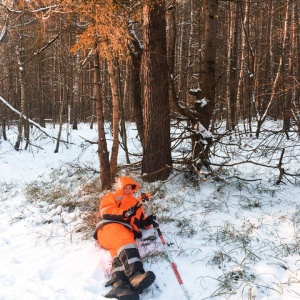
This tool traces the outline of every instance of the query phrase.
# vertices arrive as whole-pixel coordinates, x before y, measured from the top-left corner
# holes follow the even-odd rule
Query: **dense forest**
[[[17,142],[13,145],[16,151],[25,150],[31,142],[30,130],[33,125],[41,129],[50,121],[60,126],[68,122],[75,131],[79,122],[98,124],[98,150],[102,188],[109,188],[116,175],[119,143],[126,149],[125,121],[136,122],[137,134],[143,147],[141,170],[145,182],[168,178],[174,164],[171,153],[184,140],[190,140],[190,149],[177,163],[197,173],[204,167],[210,172],[210,157],[213,153],[213,146],[222,139],[217,130],[222,122],[226,128],[225,134],[248,134],[259,138],[264,122],[269,118],[283,122],[281,132],[288,139],[291,132],[300,132],[300,92],[299,88],[300,68],[300,5],[298,0],[202,0],[86,0],[45,0],[27,1],[2,0],[0,7],[0,101],[1,135],[5,140],[5,129],[15,124],[18,128]],[[107,149],[104,126],[105,122],[110,122],[113,135],[113,149]],[[177,136],[171,135],[172,127],[181,127],[183,133]],[[284,171],[280,166],[285,151],[277,149],[282,154],[279,165],[280,176],[284,175]],[[56,152],[61,138],[57,137]],[[275,137],[279,132],[271,132]]]

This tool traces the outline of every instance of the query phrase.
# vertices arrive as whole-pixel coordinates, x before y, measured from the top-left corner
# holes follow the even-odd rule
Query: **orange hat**
[[[127,184],[132,185],[132,187],[133,193],[137,192],[139,188],[139,186],[132,178],[124,176],[122,176],[118,178],[115,188],[117,194],[119,195],[123,195],[123,189]]]

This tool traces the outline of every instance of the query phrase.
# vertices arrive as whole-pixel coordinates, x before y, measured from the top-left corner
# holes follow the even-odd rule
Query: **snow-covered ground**
[[[258,165],[248,164],[218,172],[222,180],[202,179],[196,188],[183,174],[171,174],[172,179],[163,184],[159,182],[151,184],[142,183],[137,172],[125,170],[125,175],[130,175],[142,185],[141,191],[153,192],[161,185],[153,197],[152,208],[157,216],[164,236],[191,300],[210,299],[285,299],[300,299],[300,238],[299,234],[300,220],[299,206],[300,184],[284,179],[284,184],[275,185],[278,175],[278,169],[267,169]],[[99,165],[96,145],[91,145],[82,138],[92,141],[97,140],[97,130],[79,123],[79,130],[71,131],[71,145],[62,143],[58,153],[54,153],[55,143],[34,128],[34,136],[39,138],[25,151],[16,152],[13,147],[16,137],[15,129],[11,128],[7,133],[10,142],[0,139],[0,299],[91,299],[103,299],[109,288],[105,288],[110,266],[110,257],[108,252],[100,248],[90,235],[88,239],[83,231],[84,218],[93,205],[97,205],[99,199],[95,196],[92,204],[82,205],[88,198],[87,184],[97,183]],[[143,240],[137,241],[145,261],[145,269],[154,271],[157,277],[156,284],[147,294],[141,295],[141,299],[181,300],[185,297],[167,260],[160,241],[154,229],[144,232]],[[287,143],[285,167],[296,174],[299,170],[299,152],[298,145],[291,147]],[[129,144],[131,152],[137,152],[136,131],[132,125],[128,125]],[[243,149],[253,149],[262,141],[248,137],[243,140]],[[275,166],[279,158],[265,148],[265,161]],[[46,130],[50,135],[57,136],[57,129],[48,124]],[[242,151],[237,148],[231,154],[233,160],[237,160]],[[120,150],[119,163],[125,163],[125,154]],[[230,156],[221,149],[215,149],[225,156]],[[246,159],[254,160],[257,151]],[[62,137],[66,140],[66,129]]]

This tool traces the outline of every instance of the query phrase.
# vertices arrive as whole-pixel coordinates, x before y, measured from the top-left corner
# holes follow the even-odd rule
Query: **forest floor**
[[[141,184],[140,192],[149,191],[153,196],[149,209],[156,214],[163,234],[191,300],[218,299],[277,300],[300,299],[300,215],[299,211],[300,189],[298,177],[285,176],[280,184],[276,184],[279,174],[278,165],[281,153],[285,148],[284,167],[287,173],[299,174],[300,143],[296,135],[287,141],[283,134],[273,135],[266,133],[257,139],[248,135],[231,136],[226,142],[215,147],[214,164],[230,158],[230,164],[247,160],[248,163],[225,168],[214,167],[215,176],[199,175],[198,180],[193,181],[183,172],[174,171],[167,182],[143,183],[136,164],[126,168],[125,152],[121,149],[119,155],[120,175],[130,175]],[[0,300],[20,299],[24,300],[69,299],[100,300],[110,289],[105,287],[109,272],[111,260],[109,253],[99,247],[92,236],[96,212],[102,192],[99,183],[99,165],[96,145],[88,142],[97,140],[97,129],[90,129],[88,124],[79,124],[79,130],[71,130],[70,143],[62,143],[58,153],[54,153],[55,143],[36,129],[32,130],[32,143],[27,150],[15,151],[13,147],[17,136],[16,129],[12,127],[7,131],[8,141],[0,140]],[[140,299],[183,300],[184,295],[167,259],[155,229],[145,230],[138,244],[146,270],[151,270],[157,275],[156,284]],[[129,152],[137,154],[140,150],[133,124],[127,124]],[[46,129],[49,135],[56,136],[58,128],[49,123]],[[274,131],[280,124],[268,120],[267,128]],[[178,157],[188,145],[183,145],[173,156]],[[138,162],[140,156],[131,155],[131,162]],[[66,127],[62,137],[66,141]],[[108,139],[109,148],[112,142]]]

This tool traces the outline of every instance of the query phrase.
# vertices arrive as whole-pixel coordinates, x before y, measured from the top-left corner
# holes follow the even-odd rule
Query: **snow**
[[[165,240],[191,300],[210,299],[270,299],[274,300],[300,299],[299,272],[300,250],[299,231],[300,223],[299,204],[300,184],[285,180],[285,184],[275,185],[278,176],[276,168],[265,168],[250,163],[223,170],[222,180],[200,177],[196,187],[182,174],[172,173],[168,182],[143,183],[135,172],[133,177],[141,184],[141,191],[153,191],[160,186],[159,191],[155,192],[149,210],[156,213]],[[48,123],[44,135],[38,128],[32,128],[32,144],[28,150],[15,151],[13,147],[17,136],[14,126],[7,130],[8,141],[0,140],[0,300],[23,299],[33,300],[38,299],[103,299],[110,288],[105,287],[110,267],[110,257],[107,251],[99,247],[90,234],[86,239],[81,231],[76,230],[82,226],[85,206],[81,205],[89,195],[82,192],[82,186],[97,181],[99,168],[97,146],[86,141],[97,141],[97,126],[91,129],[85,124],[78,124],[79,130],[71,130],[72,141],[70,145],[62,143],[58,153],[54,153],[56,143],[48,137],[57,136],[58,127]],[[143,232],[143,240],[139,240],[138,244],[146,270],[151,270],[157,275],[156,285],[146,295],[141,295],[141,299],[176,300],[185,299],[183,292],[163,251],[163,247],[154,229]],[[279,156],[260,146],[261,140],[248,137],[243,139],[244,149],[256,149],[256,155],[250,158],[276,165]],[[285,169],[291,173],[298,173],[299,143],[295,140],[293,148],[290,141],[285,143],[286,148]],[[238,162],[240,155],[245,157],[250,154],[232,146],[234,138],[227,144],[227,153],[222,153],[223,149],[216,147],[219,157],[228,155],[232,147],[231,163]],[[137,152],[136,128],[131,124],[127,124],[128,144],[132,152]],[[125,164],[125,154],[120,147],[119,162]],[[260,179],[250,183],[236,178]],[[62,139],[66,140],[68,127],[64,127]],[[268,123],[268,127],[271,131],[276,124]],[[259,158],[259,151],[264,151],[265,157]],[[131,157],[132,162],[140,157]],[[110,138],[107,146],[112,147]],[[93,200],[97,206],[98,197]]]
[[[200,100],[196,100],[195,103],[198,103],[199,106],[202,107],[206,106],[208,104],[209,100],[205,97]]]
[[[0,43],[2,41],[7,31],[7,27],[5,24],[1,32],[0,33]]]

